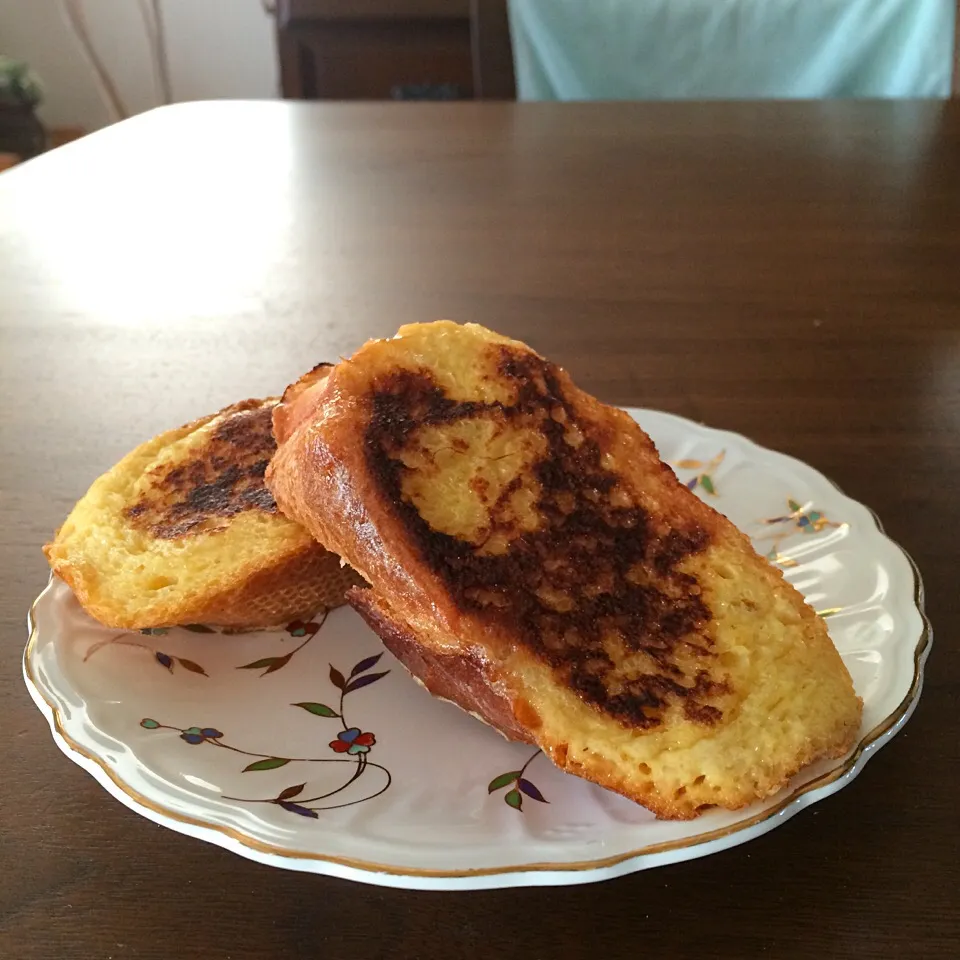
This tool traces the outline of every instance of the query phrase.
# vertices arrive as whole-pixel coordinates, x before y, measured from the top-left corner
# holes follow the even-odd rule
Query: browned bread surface
[[[93,484],[44,551],[54,572],[70,585],[85,610],[105,625],[130,629],[198,622],[237,630],[273,626],[342,603],[347,588],[362,581],[297,524],[283,516],[263,482],[264,471],[276,448],[271,424],[276,398],[243,401],[142,444]]]
[[[810,761],[849,750],[859,726],[861,705],[822,621],[734,526],[681,485],[633,419],[578,390],[567,374],[523,345],[476,326],[442,322],[404,327],[395,339],[371,342],[275,415],[285,423],[267,481],[283,510],[363,574],[372,588],[352,591],[351,601],[404,664],[438,695],[453,700],[509,735],[538,744],[559,766],[631,797],[664,817],[689,818],[710,804],[736,808],[774,792]]]

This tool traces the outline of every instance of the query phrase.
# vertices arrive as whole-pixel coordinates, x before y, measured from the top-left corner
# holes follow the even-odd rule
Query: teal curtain
[[[947,97],[950,92],[956,0],[509,0],[518,100],[538,100],[880,97]]]

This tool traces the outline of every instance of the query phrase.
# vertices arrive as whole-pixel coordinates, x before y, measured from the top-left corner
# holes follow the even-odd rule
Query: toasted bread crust
[[[335,368],[326,384],[301,401],[266,476],[281,508],[349,562],[372,584],[372,592],[352,591],[350,600],[428,688],[477,714],[509,736],[537,743],[560,767],[629,796],[665,817],[689,818],[710,804],[736,808],[774,792],[808,762],[848,750],[859,726],[860,704],[822,622],[736,528],[683,487],[634,420],[577,389],[568,376],[525,346],[482,330],[435,323],[402,329],[398,340],[372,342]],[[514,445],[506,456],[522,461],[512,478],[489,490],[470,482],[481,520],[457,518],[455,531],[433,486],[458,472],[460,460],[479,465],[504,433]],[[767,674],[785,661],[803,682],[800,726]],[[743,741],[743,731],[758,731],[767,710],[786,733],[768,758]],[[483,421],[484,446],[472,448],[457,425]],[[779,634],[755,616],[751,589],[777,619]],[[449,374],[431,355],[456,356],[462,342],[462,375]]]
[[[322,361],[285,389],[280,402],[273,409],[273,436],[276,444],[284,442],[303,419],[311,415],[315,409],[322,390],[333,365]]]
[[[104,600],[85,572],[83,566],[53,552],[55,543],[45,545],[44,549],[54,574],[67,583],[86,612],[103,625],[121,629],[134,630],[190,624],[202,624],[237,633],[275,627],[314,615],[318,610],[335,608],[345,603],[347,591],[364,582],[351,568],[342,566],[339,558],[314,542],[270,566],[240,571],[231,577],[226,586],[214,593],[184,602],[178,601],[164,609],[134,610],[128,613],[117,609],[115,603]]]
[[[377,601],[372,590],[354,587],[347,594],[348,601],[379,636],[388,650],[435,696],[456,704],[504,734],[510,740],[535,743],[526,727],[514,714],[513,704],[509,697],[495,687],[487,673],[483,659],[471,655],[458,653],[438,654],[423,646],[409,628],[391,615],[385,604]]]
[[[54,573],[70,586],[84,609],[107,626],[131,630],[196,622],[236,630],[273,627],[343,603],[346,590],[363,581],[294,522],[282,517],[262,477],[276,446],[272,436],[272,413],[278,398],[246,400],[159,436],[137,448],[97,480],[44,551]],[[128,574],[130,568],[176,541],[179,550],[166,565],[172,580],[190,569],[192,548],[203,540],[214,548],[203,559],[204,571],[215,563],[217,575],[202,574],[199,586],[149,590]],[[237,517],[259,514],[272,533],[270,545],[251,549],[239,558],[231,530]],[[140,544],[119,569],[107,572],[98,560],[97,543],[108,539],[121,552],[127,536]],[[200,432],[204,431],[202,443],[171,455]],[[94,514],[90,503],[100,502]]]

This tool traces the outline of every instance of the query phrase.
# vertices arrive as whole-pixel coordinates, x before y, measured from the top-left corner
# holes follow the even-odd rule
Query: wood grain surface
[[[11,960],[119,958],[516,958],[546,960],[580,957],[956,958],[960,953],[960,813],[957,492],[960,480],[960,103],[440,105],[195,104],[153,111],[0,174],[0,565],[0,727],[4,739],[0,818],[0,956]],[[711,857],[591,886],[442,894],[393,891],[271,869],[154,825],[122,807],[57,750],[20,677],[24,617],[48,575],[39,547],[94,478],[140,440],[242,397],[274,393],[305,369],[406,323],[442,317],[479,322],[531,343],[607,402],[657,407],[741,433],[812,463],[877,512],[922,569],[936,640],[915,717],[849,787],[762,838]]]

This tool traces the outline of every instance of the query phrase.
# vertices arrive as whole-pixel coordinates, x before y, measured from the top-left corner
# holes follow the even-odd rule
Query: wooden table
[[[0,956],[7,958],[274,958],[608,957],[955,958],[960,955],[958,685],[957,491],[960,466],[960,105],[933,103],[690,105],[319,105],[225,104],[180,106],[150,113],[37,159],[0,176],[0,349],[3,395],[0,519],[3,633],[0,720],[6,743],[0,797]],[[735,430],[808,461],[876,510],[922,569],[937,639],[918,713],[851,786],[763,838],[715,856],[592,886],[443,894],[394,891],[270,869],[153,825],[123,808],[56,749],[19,676],[25,612],[47,576],[39,547],[91,481],[138,441],[243,396],[276,392],[308,366],[410,322],[442,316],[480,322],[531,342],[607,402],[654,406]]]

